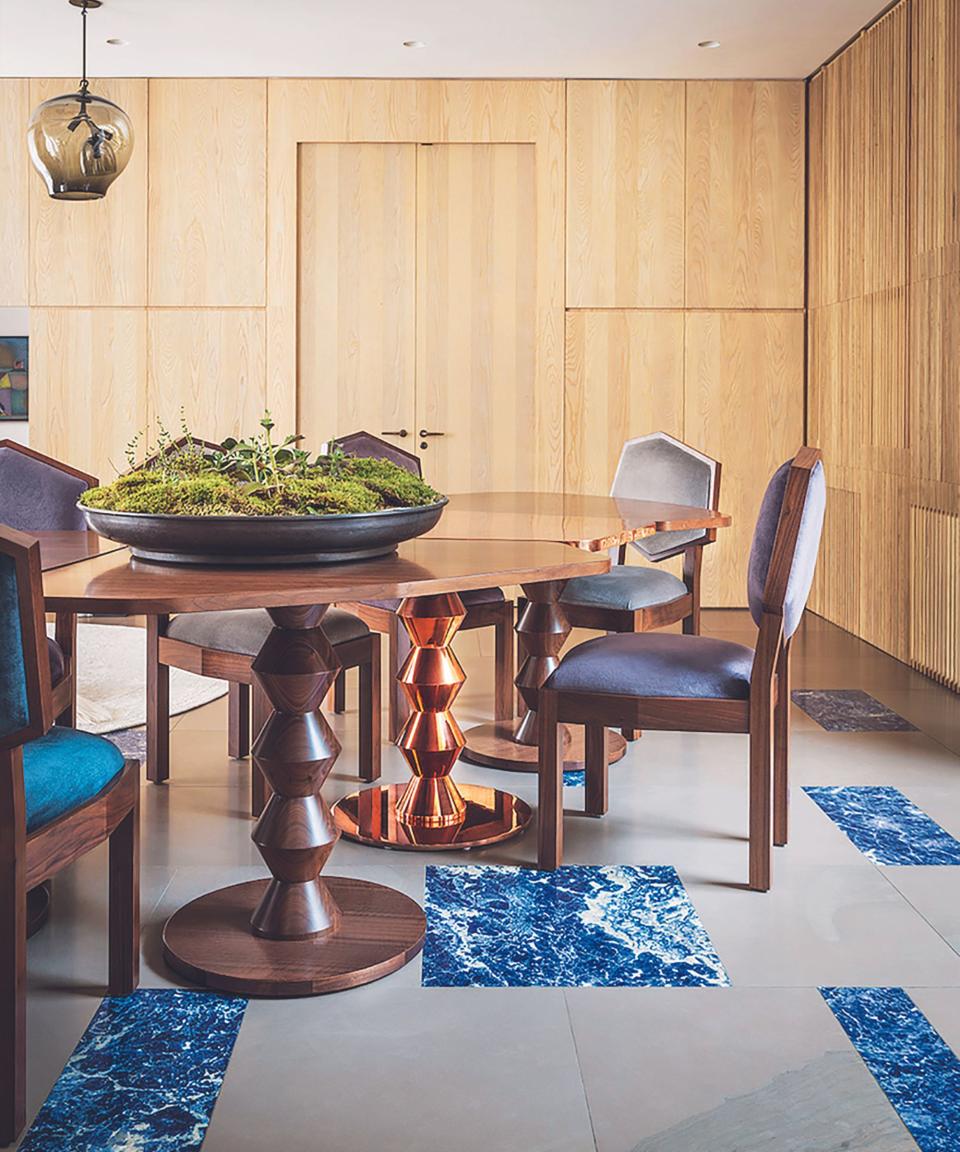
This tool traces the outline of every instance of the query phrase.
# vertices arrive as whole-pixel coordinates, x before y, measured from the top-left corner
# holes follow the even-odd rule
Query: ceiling
[[[810,73],[877,13],[884,0],[104,0],[102,8],[89,14],[90,76],[506,76],[675,78],[801,77]],[[0,76],[75,75],[80,65],[80,13],[65,0],[0,0]],[[721,40],[719,49],[697,48],[698,40]],[[403,40],[425,40],[425,48],[404,48]],[[107,46],[108,37],[129,41],[125,46]]]

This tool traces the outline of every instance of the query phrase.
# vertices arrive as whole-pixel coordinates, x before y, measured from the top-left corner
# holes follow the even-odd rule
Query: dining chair
[[[702,549],[716,539],[715,528],[659,532],[632,543],[642,559],[656,565],[676,556],[682,556],[682,578],[662,568],[627,564],[627,544],[618,547],[616,562],[607,573],[574,578],[568,582],[560,599],[570,626],[619,633],[644,632],[681,622],[684,634],[700,635]],[[721,463],[665,433],[660,431],[625,441],[611,486],[612,498],[662,501],[717,509],[719,505]],[[636,737],[636,731],[624,728],[623,734],[628,740]]]
[[[53,724],[57,706],[46,634],[39,543],[17,530],[0,526],[0,885],[0,1144],[13,1142],[25,1124],[26,1036],[26,941],[27,893],[106,840],[109,844],[109,990],[117,996],[131,992],[139,982],[139,762],[125,759],[114,744],[101,737]]]
[[[766,891],[771,883],[771,805],[773,844],[786,845],[788,830],[788,778],[791,641],[800,622],[812,582],[820,542],[826,498],[825,478],[820,450],[804,447],[771,478],[761,505],[749,558],[747,599],[758,634],[757,649],[719,639],[687,634],[649,633],[611,635],[590,640],[570,650],[539,692],[539,866],[551,870],[563,861],[563,777],[557,723],[585,725],[585,811],[592,816],[604,815],[608,802],[605,727],[623,725],[654,730],[749,733],[749,888]]]
[[[511,720],[514,714],[514,602],[506,599],[500,588],[484,588],[459,593],[466,613],[458,632],[491,626],[495,631],[494,689],[494,716],[496,720]],[[410,711],[409,701],[397,677],[412,645],[396,614],[401,602],[400,598],[368,601],[342,602],[339,606],[353,612],[372,628],[388,636],[388,673],[390,681],[388,703],[388,729],[390,741],[396,741]],[[417,476],[423,475],[419,457],[368,432],[361,431],[338,438],[336,442],[345,454],[387,459]]]
[[[229,756],[242,759],[251,751],[251,735],[258,735],[273,708],[254,679],[252,663],[274,625],[266,609],[241,609],[191,613],[174,616],[148,616],[147,621],[147,777],[156,784],[169,779],[169,667],[175,667],[200,675],[229,681],[228,721]],[[380,778],[380,715],[381,669],[380,638],[355,614],[330,608],[323,617],[323,629],[335,650],[342,667],[336,683],[335,711],[345,711],[344,672],[357,667],[359,682],[359,776],[366,782]],[[251,772],[251,815],[260,816],[271,789],[262,772],[253,764]]]

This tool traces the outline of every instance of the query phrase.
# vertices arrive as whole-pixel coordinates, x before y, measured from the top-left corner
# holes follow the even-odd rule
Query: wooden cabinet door
[[[334,436],[365,430],[378,435],[403,429],[414,432],[416,257],[416,145],[384,143],[314,143],[299,146],[299,275],[298,428],[312,451]],[[413,435],[390,441],[415,452]]]
[[[551,441],[536,429],[535,381],[537,352],[535,146],[531,144],[420,145],[417,150],[417,290],[416,447],[427,479],[443,492],[536,489],[538,454],[550,450]]]

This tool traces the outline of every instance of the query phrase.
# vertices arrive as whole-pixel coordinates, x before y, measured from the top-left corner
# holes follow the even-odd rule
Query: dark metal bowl
[[[122,512],[88,508],[78,503],[90,527],[101,535],[130,547],[134,556],[146,560],[185,564],[230,565],[269,565],[335,563],[388,555],[402,542],[424,534],[436,525],[447,502],[447,498],[422,507],[388,509],[375,512],[316,516],[200,516]]]

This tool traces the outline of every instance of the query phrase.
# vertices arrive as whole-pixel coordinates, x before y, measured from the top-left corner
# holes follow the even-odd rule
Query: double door
[[[425,478],[443,492],[535,488],[531,431],[536,369],[536,254],[535,147],[531,144],[322,143],[301,145],[299,167],[299,259],[298,426],[310,446],[360,429],[379,434],[421,457]]]

